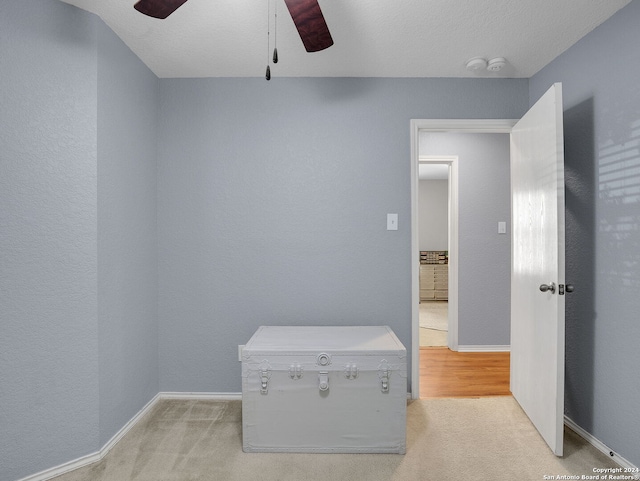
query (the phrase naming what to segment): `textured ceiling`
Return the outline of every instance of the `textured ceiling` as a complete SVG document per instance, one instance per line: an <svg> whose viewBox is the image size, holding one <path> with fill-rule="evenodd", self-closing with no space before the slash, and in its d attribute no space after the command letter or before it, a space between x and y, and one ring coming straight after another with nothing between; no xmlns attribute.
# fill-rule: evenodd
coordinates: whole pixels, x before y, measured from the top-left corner
<svg viewBox="0 0 640 481"><path fill-rule="evenodd" d="M319 0L335 44L322 52L306 53L283 0L190 0L164 21L147 17L133 9L134 0L61 0L99 15L158 77L262 77L270 56L267 44L267 21L271 23L271 49L276 39L280 62L271 66L273 77L506 77L529 78L631 0L394 0L385 2L374 0ZM499 73L482 72L475 73L465 70L465 62L472 57L505 57L509 64Z"/></svg>

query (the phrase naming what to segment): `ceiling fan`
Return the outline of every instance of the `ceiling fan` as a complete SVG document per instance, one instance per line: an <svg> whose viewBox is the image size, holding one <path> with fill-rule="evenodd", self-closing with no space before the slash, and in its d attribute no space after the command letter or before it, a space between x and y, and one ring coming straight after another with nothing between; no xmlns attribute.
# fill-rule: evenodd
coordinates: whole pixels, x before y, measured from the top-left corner
<svg viewBox="0 0 640 481"><path fill-rule="evenodd" d="M330 33L317 0L284 0L287 7L307 52L314 52L323 50L333 45L333 40ZM188 0L139 0L134 6L135 9L144 14L159 19L165 19Z"/></svg>

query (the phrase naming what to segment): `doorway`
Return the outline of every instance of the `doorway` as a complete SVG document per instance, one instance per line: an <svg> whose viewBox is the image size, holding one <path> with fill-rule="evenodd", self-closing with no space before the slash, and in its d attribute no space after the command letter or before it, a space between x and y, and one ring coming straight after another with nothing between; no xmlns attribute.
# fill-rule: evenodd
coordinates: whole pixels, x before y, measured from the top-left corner
<svg viewBox="0 0 640 481"><path fill-rule="evenodd" d="M419 158L418 173L419 184L418 193L418 210L419 214L418 231L420 257L419 278L420 289L419 310L419 347L447 347L458 343L454 331L449 330L449 289L448 276L450 253L449 240L451 236L450 230L452 213L457 220L457 208L451 205L451 184L453 180L450 172L457 167L458 156L428 156L420 154Z"/></svg>
<svg viewBox="0 0 640 481"><path fill-rule="evenodd" d="M420 391L419 384L419 368L420 360L419 337L419 295L419 236L418 200L419 178L418 171L420 160L419 137L420 131L433 132L486 133L510 133L512 128L516 121L512 120L479 119L460 120L434 119L436 120L411 120L411 255L412 277L412 348L411 371L411 394L413 399L418 399ZM449 267L449 309L448 318L449 322L448 341L449 348L454 351L458 351L458 165L457 161L452 160L450 170Z"/></svg>

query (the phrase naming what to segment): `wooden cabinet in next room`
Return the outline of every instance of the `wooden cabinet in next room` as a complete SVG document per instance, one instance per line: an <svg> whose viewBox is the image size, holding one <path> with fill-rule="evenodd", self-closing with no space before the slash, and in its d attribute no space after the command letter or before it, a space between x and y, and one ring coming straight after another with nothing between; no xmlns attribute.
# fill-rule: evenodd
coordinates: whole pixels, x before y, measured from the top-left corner
<svg viewBox="0 0 640 481"><path fill-rule="evenodd" d="M448 300L448 264L420 264L420 301L435 300Z"/></svg>

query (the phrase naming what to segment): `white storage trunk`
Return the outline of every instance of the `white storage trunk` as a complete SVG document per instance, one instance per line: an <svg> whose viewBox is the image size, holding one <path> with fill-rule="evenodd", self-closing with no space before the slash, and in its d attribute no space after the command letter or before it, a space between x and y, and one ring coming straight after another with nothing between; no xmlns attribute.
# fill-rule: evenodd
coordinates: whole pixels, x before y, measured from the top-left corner
<svg viewBox="0 0 640 481"><path fill-rule="evenodd" d="M245 346L242 353L242 395L243 451L248 452L390 453L404 454L406 450L406 408L407 398L406 349L388 326L308 327L261 326Z"/></svg>

